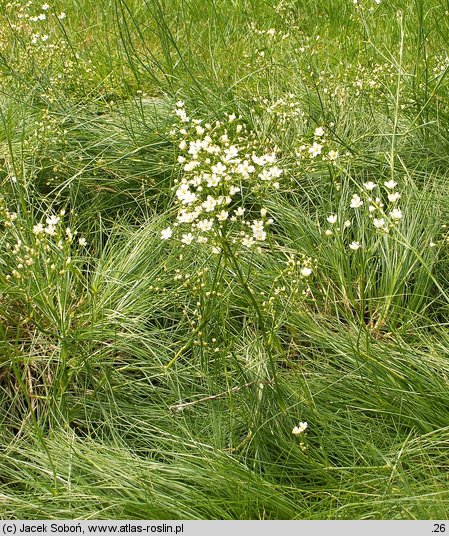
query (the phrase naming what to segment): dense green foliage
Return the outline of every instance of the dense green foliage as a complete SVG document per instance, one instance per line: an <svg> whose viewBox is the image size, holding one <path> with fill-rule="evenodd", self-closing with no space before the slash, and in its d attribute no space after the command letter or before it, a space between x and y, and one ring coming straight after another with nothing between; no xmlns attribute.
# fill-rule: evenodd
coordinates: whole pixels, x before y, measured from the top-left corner
<svg viewBox="0 0 449 536"><path fill-rule="evenodd" d="M449 509L449 267L447 222L449 218L449 56L449 3L435 0L143 0L57 0L49 5L35 1L0 2L0 518L239 519L445 519ZM208 122L211 142L276 159L277 183L233 174L239 205L249 225L235 217L236 199L220 201L225 209L201 244L196 240L199 227L174 224L187 203L176 188L197 172L183 169L185 149ZM228 144L222 130L237 129ZM308 428L292 434L301 421Z"/></svg>

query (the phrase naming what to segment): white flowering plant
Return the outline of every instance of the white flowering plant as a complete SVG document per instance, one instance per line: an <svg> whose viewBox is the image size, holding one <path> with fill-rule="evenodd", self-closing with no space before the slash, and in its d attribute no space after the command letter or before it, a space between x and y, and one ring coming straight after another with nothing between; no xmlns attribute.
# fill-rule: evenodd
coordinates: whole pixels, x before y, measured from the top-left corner
<svg viewBox="0 0 449 536"><path fill-rule="evenodd" d="M339 196L339 202L338 213L332 213L326 217L327 224L324 233L328 238L338 233L341 238L344 231L346 238L345 243L351 251L356 251L362 247L372 248L376 243L376 236L392 233L397 227L403 215L400 205L401 192L396 191L397 182L391 179L377 182L370 180L357 185L357 183L344 189ZM347 195L351 197L347 203Z"/></svg>
<svg viewBox="0 0 449 536"><path fill-rule="evenodd" d="M296 274L295 283L281 284L285 274L280 272L272 288L259 299L251 288L248 270L243 274L242 257L273 250L276 242L269 235L271 226L274 222L265 205L271 194L279 189L285 173L278 160L276 147L270 147L268 151L260 143L255 135L236 114L230 114L223 120L209 122L189 117L183 101L178 101L174 112L178 120L171 131L177 150L177 161L179 172L173 186L176 211L176 221L161 231L160 240L174 241L183 247L201 247L218 256L217 263L227 265L234 271L254 310L274 369L273 345L281 352L281 346L274 329L268 327L267 322L275 310L273 302L277 296L285 293L287 288L304 289L301 280L309 277L313 273L314 261L305 257L300 260L289 258L286 267L289 274L293 274L292 263ZM201 324L196 331L203 329L205 325Z"/></svg>
<svg viewBox="0 0 449 536"><path fill-rule="evenodd" d="M419 254L409 242L409 236L414 236L414 240L418 239L426 251L433 243L419 231L419 223L408 210L410 199L401 187L399 179L388 178L361 180L348 177L340 191L335 191L335 201L332 212L325 217L325 221L320 226L320 232L323 238L321 262L330 262L332 266L331 277L337 287L341 285L340 291L344 297L340 302L344 307L349 308L373 331L385 330L401 323L402 313L408 309L419 310L422 304L419 296L413 292L413 284L415 280L421 285L430 285L431 279L427 270L419 261ZM341 267L344 260L345 274L343 279Z"/></svg>
<svg viewBox="0 0 449 536"><path fill-rule="evenodd" d="M47 330L61 334L68 332L76 314L77 291L81 291L85 284L81 268L88 244L86 238L70 228L65 221L67 217L64 208L58 212L49 210L39 218L33 221L33 212L26 215L20 210L14 211L10 210L4 197L0 197L0 209L1 249L0 281L5 291L5 299L4 306L8 303L15 304L16 316L15 320L18 324L22 322L35 323L39 331ZM71 313L62 315L60 302L62 299L67 307L72 304Z"/></svg>
<svg viewBox="0 0 449 536"><path fill-rule="evenodd" d="M188 117L183 102L178 101L175 111L178 121L171 132L179 152L177 159L180 170L179 178L175 179L174 190L177 210L176 223L161 231L161 239L175 239L185 246L195 243L207 245L215 253L220 253L225 244L236 251L242 246L248 249L262 246L267 240L268 229L273 222L263 204L265 198L274 190L278 189L284 170L279 166L275 147L268 151L262 151L255 136L235 114L228 115L225 120L210 123Z"/></svg>

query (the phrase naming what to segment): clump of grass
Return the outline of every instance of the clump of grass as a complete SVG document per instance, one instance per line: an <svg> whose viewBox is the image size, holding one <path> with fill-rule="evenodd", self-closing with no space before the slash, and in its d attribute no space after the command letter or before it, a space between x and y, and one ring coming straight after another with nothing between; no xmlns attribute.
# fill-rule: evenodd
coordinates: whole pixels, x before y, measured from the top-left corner
<svg viewBox="0 0 449 536"><path fill-rule="evenodd" d="M281 0L271 4L238 2L118 1L106 5L85 1L80 4L11 3L0 8L0 188L0 513L2 518L233 519L442 519L447 517L448 366L447 361L448 284L447 107L447 15L444 6L368 0L308 3Z"/></svg>

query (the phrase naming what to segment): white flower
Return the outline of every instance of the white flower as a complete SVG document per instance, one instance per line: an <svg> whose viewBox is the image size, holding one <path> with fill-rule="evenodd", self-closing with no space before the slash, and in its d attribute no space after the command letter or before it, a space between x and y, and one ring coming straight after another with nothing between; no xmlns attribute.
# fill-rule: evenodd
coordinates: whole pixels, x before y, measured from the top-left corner
<svg viewBox="0 0 449 536"><path fill-rule="evenodd" d="M256 241L264 241L266 238L266 232L263 230L257 229L259 230L253 230L253 236Z"/></svg>
<svg viewBox="0 0 449 536"><path fill-rule="evenodd" d="M324 135L324 131L323 127L320 127L316 128L314 133L315 137L322 137Z"/></svg>
<svg viewBox="0 0 449 536"><path fill-rule="evenodd" d="M396 192L388 194L388 199L390 202L394 202L398 200L401 196L402 195L398 192Z"/></svg>
<svg viewBox="0 0 449 536"><path fill-rule="evenodd" d="M193 177L188 183L198 188L201 184L203 178L207 178L204 176L208 174L204 174L203 176L199 175Z"/></svg>
<svg viewBox="0 0 449 536"><path fill-rule="evenodd" d="M229 196L219 196L217 200L217 204L219 205L223 204L227 204L227 205L231 203L232 202L232 198Z"/></svg>
<svg viewBox="0 0 449 536"><path fill-rule="evenodd" d="M282 175L283 171L282 169L275 165L269 169L269 172L272 178L278 178Z"/></svg>
<svg viewBox="0 0 449 536"><path fill-rule="evenodd" d="M176 107L181 108L183 108L185 104L184 101L180 100L176 102Z"/></svg>
<svg viewBox="0 0 449 536"><path fill-rule="evenodd" d="M300 271L300 274L304 277L310 276L312 273L312 269L310 267L304 266L303 266Z"/></svg>
<svg viewBox="0 0 449 536"><path fill-rule="evenodd" d="M63 20L66 16L65 12L61 12L58 16L59 21L60 20Z"/></svg>
<svg viewBox="0 0 449 536"><path fill-rule="evenodd" d="M344 228L347 228L351 226L351 222L350 220L346 220L344 223Z"/></svg>
<svg viewBox="0 0 449 536"><path fill-rule="evenodd" d="M333 233L332 230L328 229L325 231L325 235L328 236L332 236Z"/></svg>
<svg viewBox="0 0 449 536"><path fill-rule="evenodd" d="M176 190L176 195L180 201L184 204L191 204L195 202L197 198L196 194L195 194L189 190L189 184L184 183Z"/></svg>
<svg viewBox="0 0 449 536"><path fill-rule="evenodd" d="M201 141L200 146L202 148L208 152L210 154L218 154L222 151L221 150L220 146L216 145L210 145L212 141L212 140L209 136L205 136L205 138ZM209 163L209 159L205 162Z"/></svg>
<svg viewBox="0 0 449 536"><path fill-rule="evenodd" d="M237 186L231 186L229 190L229 194L232 196L236 194L241 191L241 188Z"/></svg>
<svg viewBox="0 0 449 536"><path fill-rule="evenodd" d="M78 243L79 241L79 245L83 247L87 245L87 241L84 237L80 237Z"/></svg>
<svg viewBox="0 0 449 536"><path fill-rule="evenodd" d="M206 212L211 212L214 210L217 203L217 202L212 196L208 195L206 201L205 200L202 204L202 206Z"/></svg>
<svg viewBox="0 0 449 536"><path fill-rule="evenodd" d="M358 250L361 246L359 242L355 241L353 241L349 246L350 249L355 251Z"/></svg>
<svg viewBox="0 0 449 536"><path fill-rule="evenodd" d="M213 219L204 219L196 224L197 228L202 231L205 232L206 232L212 229L213 225Z"/></svg>
<svg viewBox="0 0 449 536"><path fill-rule="evenodd" d="M220 183L221 179L220 177L214 174L213 174L209 176L208 174L204 174L204 177L208 179L207 186L210 187L216 187Z"/></svg>
<svg viewBox="0 0 449 536"><path fill-rule="evenodd" d="M233 145L228 148L224 150L225 158L228 161L230 161L234 159L238 156L238 148Z"/></svg>
<svg viewBox="0 0 449 536"><path fill-rule="evenodd" d="M41 8L41 9L45 11L51 8L50 7L47 3L46 3L42 5Z"/></svg>
<svg viewBox="0 0 449 536"><path fill-rule="evenodd" d="M60 220L61 219L57 216L49 216L51 217L47 217L46 221L47 225L52 226L56 226Z"/></svg>
<svg viewBox="0 0 449 536"><path fill-rule="evenodd" d="M299 425L294 427L292 431L292 434L295 435L299 435L305 431L308 427L308 423L306 422L300 422Z"/></svg>
<svg viewBox="0 0 449 536"><path fill-rule="evenodd" d="M317 143L315 141L312 146L308 149L308 151L312 158L313 158L321 154L322 147L323 146Z"/></svg>
<svg viewBox="0 0 449 536"><path fill-rule="evenodd" d="M363 202L357 194L354 194L352 197L350 205L351 208L358 208L363 205Z"/></svg>
<svg viewBox="0 0 449 536"><path fill-rule="evenodd" d="M259 173L258 177L263 181L268 181L272 179L271 174L269 170L267 169L263 169L261 173Z"/></svg>
<svg viewBox="0 0 449 536"><path fill-rule="evenodd" d="M240 174L246 178L252 173L255 171L255 167L251 164L250 164L248 160L244 160L242 163L238 164L237 169L237 170Z"/></svg>
<svg viewBox="0 0 449 536"><path fill-rule="evenodd" d="M385 220L382 218L379 219L375 218L373 220L373 224L377 229L382 228L385 224Z"/></svg>
<svg viewBox="0 0 449 536"><path fill-rule="evenodd" d="M200 165L200 162L197 160L191 160L191 161L185 164L184 166L184 170L187 171L191 171Z"/></svg>
<svg viewBox="0 0 449 536"><path fill-rule="evenodd" d="M48 225L44 230L46 234L50 236L54 236L56 233L56 227L51 225Z"/></svg>
<svg viewBox="0 0 449 536"><path fill-rule="evenodd" d="M184 109L182 108L177 108L175 111L175 113L179 118L181 122L186 123L190 121L190 118L188 118L186 113Z"/></svg>
<svg viewBox="0 0 449 536"><path fill-rule="evenodd" d="M332 224L336 223L337 221L337 215L331 215L327 217L327 221Z"/></svg>
<svg viewBox="0 0 449 536"><path fill-rule="evenodd" d="M217 175L224 175L226 171L227 167L220 162L217 163L217 164L211 167L212 174L213 173Z"/></svg>
<svg viewBox="0 0 449 536"><path fill-rule="evenodd" d="M249 236L245 236L242 240L242 245L249 248L250 247L255 243L253 238Z"/></svg>
<svg viewBox="0 0 449 536"><path fill-rule="evenodd" d="M218 214L217 215L217 220L220 221L226 221L229 215L228 211L223 210Z"/></svg>
<svg viewBox="0 0 449 536"><path fill-rule="evenodd" d="M186 245L190 245L194 239L194 236L191 234L193 233L186 233L182 235L181 242Z"/></svg>
<svg viewBox="0 0 449 536"><path fill-rule="evenodd" d="M269 153L271 154L266 154L262 157L265 161L267 163L272 164L276 162L276 154L274 153Z"/></svg>
<svg viewBox="0 0 449 536"><path fill-rule="evenodd" d="M264 241L266 238L266 233L264 230L264 222L261 220L254 220L253 225L252 223L251 228L253 232L253 236L256 241Z"/></svg>
<svg viewBox="0 0 449 536"><path fill-rule="evenodd" d="M35 235L39 235L44 233L45 231L43 225L40 223L39 223L33 226L33 232Z"/></svg>
<svg viewBox="0 0 449 536"><path fill-rule="evenodd" d="M392 189L396 187L397 185L397 183L393 180L389 180L391 181L384 182L384 186L388 189Z"/></svg>
<svg viewBox="0 0 449 536"><path fill-rule="evenodd" d="M235 215L238 216L243 216L246 209L242 207L240 207L235 210Z"/></svg>
<svg viewBox="0 0 449 536"><path fill-rule="evenodd" d="M377 186L374 182L370 181L368 182L363 184L364 188L369 191L372 191Z"/></svg>
<svg viewBox="0 0 449 536"><path fill-rule="evenodd" d="M202 144L201 140L196 140L194 141L190 141L189 144L189 148L188 153L193 156L194 159L198 158L198 154L201 150L202 146Z"/></svg>
<svg viewBox="0 0 449 536"><path fill-rule="evenodd" d="M266 161L264 157L265 156L259 157L258 156L253 154L251 158L252 158L253 162L258 165L263 166L266 164Z"/></svg>
<svg viewBox="0 0 449 536"><path fill-rule="evenodd" d="M214 188L219 185L221 180L219 176L212 173L212 175L207 174L209 173L204 173L203 178L207 179L207 184L208 188Z"/></svg>
<svg viewBox="0 0 449 536"><path fill-rule="evenodd" d="M172 234L172 230L170 227L166 227L168 228L162 230L161 233L161 239L163 240L167 240L171 238Z"/></svg>
<svg viewBox="0 0 449 536"><path fill-rule="evenodd" d="M200 210L197 209L191 212L187 212L185 209L181 209L177 217L178 221L181 223L191 223L198 217Z"/></svg>
<svg viewBox="0 0 449 536"><path fill-rule="evenodd" d="M390 217L395 220L398 220L402 218L402 212L400 209L394 208L390 213Z"/></svg>
<svg viewBox="0 0 449 536"><path fill-rule="evenodd" d="M339 155L338 151L332 150L328 153L328 156L329 160L333 161L337 159Z"/></svg>

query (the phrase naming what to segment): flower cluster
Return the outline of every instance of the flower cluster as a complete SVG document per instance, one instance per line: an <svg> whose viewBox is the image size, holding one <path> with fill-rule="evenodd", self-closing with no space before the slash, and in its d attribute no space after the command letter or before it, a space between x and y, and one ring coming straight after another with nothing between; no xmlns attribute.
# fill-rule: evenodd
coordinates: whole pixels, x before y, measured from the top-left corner
<svg viewBox="0 0 449 536"><path fill-rule="evenodd" d="M11 84L26 92L29 88L27 80L37 71L47 73L41 80L39 97L50 103L60 101L62 95L75 95L79 98L87 98L87 85L103 96L116 94L117 89L112 79L100 79L92 61L92 48L74 50L74 43L68 43L65 26L70 14L63 11L51 2L26 1L16 0L6 3L2 9L8 22L0 25L0 46L14 66L14 77L7 74L0 79L0 88L11 90ZM20 47L15 46L16 41L21 43Z"/></svg>
<svg viewBox="0 0 449 536"><path fill-rule="evenodd" d="M299 435L303 433L308 427L308 423L306 422L300 422L299 425L294 427L292 431L292 434L297 435Z"/></svg>
<svg viewBox="0 0 449 536"><path fill-rule="evenodd" d="M19 3L21 2L11 2L6 4L5 9L10 13L14 13L14 16L9 18L11 29L22 34L31 45L37 45L47 43L46 50L51 50L58 47L58 43L50 44L50 36L51 32L48 22L53 19L61 21L67 16L64 12L57 12L53 10L49 4L45 3L34 7L33 2Z"/></svg>
<svg viewBox="0 0 449 536"><path fill-rule="evenodd" d="M359 0L353 0L353 4L357 6L359 5ZM381 0L373 0L373 3L379 5L381 2ZM372 8L372 3L371 6Z"/></svg>
<svg viewBox="0 0 449 536"><path fill-rule="evenodd" d="M277 119L282 124L286 124L293 118L305 118L305 113L302 109L299 99L294 93L288 93L274 100L266 98L256 97L253 99L254 103L261 112L267 112L273 119Z"/></svg>
<svg viewBox="0 0 449 536"><path fill-rule="evenodd" d="M287 33L280 29L270 28L266 30L260 29L258 29L255 23L251 21L250 26L250 30L255 34L259 36L267 36L272 39L278 38L284 40L288 38L289 37L289 33Z"/></svg>
<svg viewBox="0 0 449 536"><path fill-rule="evenodd" d="M6 203L4 198L0 195L0 225L2 225L6 228L11 228L14 222L17 218L17 213L15 212L11 212L9 211Z"/></svg>
<svg viewBox="0 0 449 536"><path fill-rule="evenodd" d="M432 70L434 76L436 80L440 79L446 74L449 69L449 56L446 54L436 54L433 58L434 65Z"/></svg>
<svg viewBox="0 0 449 536"><path fill-rule="evenodd" d="M327 142L325 129L322 126L315 128L312 143L303 143L296 152L296 157L299 162L304 162L304 160L314 160L318 158L331 163L334 165L339 157L339 152L334 149L330 149Z"/></svg>
<svg viewBox="0 0 449 536"><path fill-rule="evenodd" d="M267 240L267 230L272 221L263 205L263 201L268 192L279 188L283 170L278 166L275 147L267 152L261 151L254 135L235 114L229 114L225 121L217 121L212 124L188 117L183 101L178 101L175 111L178 121L171 132L176 141L179 151L178 162L180 166L181 177L175 181L174 191L178 210L176 223L161 232L161 239L167 240L175 236L186 246L194 243L209 244L214 252L220 252L225 239L228 244L241 245L247 248L260 245Z"/></svg>
<svg viewBox="0 0 449 536"><path fill-rule="evenodd" d="M44 273L62 275L72 263L72 256L75 244L75 251L86 246L88 241L83 237L77 238L77 231L73 231L64 225L63 218L65 214L64 209L57 214L49 213L39 222L33 225L30 231L29 224L18 217L17 213L8 211L4 199L0 197L0 224L4 226L5 245L4 258L9 260L6 264L7 270L5 274L6 280L14 279L26 282L30 277L30 271Z"/></svg>
<svg viewBox="0 0 449 536"><path fill-rule="evenodd" d="M288 253L283 267L279 270L278 274L273 281L269 292L261 291L260 295L262 299L261 306L264 312L268 315L275 321L279 318L279 312L285 310L286 305L294 299L301 300L311 293L310 282L314 273L317 268L318 260L303 254L297 253Z"/></svg>
<svg viewBox="0 0 449 536"><path fill-rule="evenodd" d="M255 64L261 66L266 65L274 61L278 54L283 48L283 44L288 42L288 38L290 37L290 33L278 28L271 27L267 29L261 29L253 22L250 21L248 31L252 36L251 42L252 46L248 50L248 52L243 54L242 59L247 60L246 67L253 70Z"/></svg>
<svg viewBox="0 0 449 536"><path fill-rule="evenodd" d="M324 101L328 106L333 107L338 104L339 107L343 107L354 106L355 98L362 96L372 100L387 96L385 90L397 77L397 72L393 64L387 62L381 63L377 62L375 58L370 58L369 63L363 62L347 63L344 70L324 69L318 72L305 68L301 69L301 74L304 79L318 87Z"/></svg>
<svg viewBox="0 0 449 536"><path fill-rule="evenodd" d="M352 194L348 208L352 213L348 219L348 209L338 214L331 214L326 219L330 226L324 232L325 236L330 236L334 235L335 231L339 232L352 227L352 220L354 216L362 216L371 228L377 233L389 233L398 223L403 217L402 209L397 206L401 196L400 192L396 190L397 184L393 179L379 183L371 181L363 183L358 192ZM360 239L352 241L349 245L349 249L356 251L362 247Z"/></svg>
<svg viewBox="0 0 449 536"><path fill-rule="evenodd" d="M299 422L299 425L294 427L292 430L292 434L296 436L302 436L307 429L308 427L308 423L306 422ZM307 449L306 445L305 445L304 441L300 440L299 445L302 451L306 451Z"/></svg>

